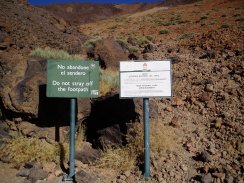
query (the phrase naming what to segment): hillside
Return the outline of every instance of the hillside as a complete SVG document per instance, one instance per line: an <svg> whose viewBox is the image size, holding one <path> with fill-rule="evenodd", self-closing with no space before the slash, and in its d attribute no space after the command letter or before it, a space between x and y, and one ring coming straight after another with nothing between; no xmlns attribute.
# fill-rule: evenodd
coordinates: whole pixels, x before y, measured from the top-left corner
<svg viewBox="0 0 244 183"><path fill-rule="evenodd" d="M87 23L94 22L106 19L113 16L118 16L124 14L132 13L141 11L162 5L162 3L137 3L128 5L126 4L104 4L84 3L66 3L62 4L56 4L40 7L42 8L53 13L58 16L61 17L68 22L75 25Z"/></svg>
<svg viewBox="0 0 244 183"><path fill-rule="evenodd" d="M30 56L31 51L38 47L49 47L77 54L88 60L97 60L100 64L100 97L96 99L77 99L76 160L76 181L94 183L220 183L244 183L244 79L244 43L243 38L244 0L205 0L184 4L192 1L169 0L164 4L137 3L130 5L63 4L44 7L33 7L22 0L2 1L0 8L0 162L0 182L47 182L58 183L67 172L68 167L69 115L69 99L46 98L46 66L48 57L38 55ZM172 64L173 94L172 99L150 98L151 152L151 161L150 165L151 177L145 181L143 175L143 113L142 99L119 99L118 63L122 60L164 60L169 58ZM10 172L14 172L11 180Z"/></svg>
<svg viewBox="0 0 244 183"><path fill-rule="evenodd" d="M166 6L173 6L181 4L186 4L195 2L198 0L168 0L164 2L146 3L144 3L140 2L132 4L106 4L84 3L73 3L53 4L45 6L41 6L41 8L51 12L59 17L63 18L66 21L74 25L83 24L100 21L101 20L107 19L113 16L118 16L126 14L131 14L148 10L152 8Z"/></svg>
<svg viewBox="0 0 244 183"><path fill-rule="evenodd" d="M72 50L68 51L76 53L75 49L80 46L85 39L85 36L81 34L78 34L77 29L73 28L66 22L62 18L55 16L47 11L40 8L35 7L31 6L25 1L17 1L19 0L9 1L5 0L1 3L0 10L0 26L1 44L5 45L3 49L19 49L23 51L27 52L37 47L43 47L47 46L67 50L73 47Z"/></svg>

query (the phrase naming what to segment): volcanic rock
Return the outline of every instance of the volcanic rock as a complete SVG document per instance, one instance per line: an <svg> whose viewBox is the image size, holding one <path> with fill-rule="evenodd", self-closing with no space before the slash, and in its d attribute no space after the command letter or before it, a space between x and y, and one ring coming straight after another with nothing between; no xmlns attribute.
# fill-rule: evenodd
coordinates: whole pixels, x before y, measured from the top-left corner
<svg viewBox="0 0 244 183"><path fill-rule="evenodd" d="M100 65L104 68L118 68L119 66L119 61L124 61L128 60L128 56L129 56L122 47L121 45L114 40L112 39L106 39L98 41L95 45L94 52L95 59L100 61Z"/></svg>

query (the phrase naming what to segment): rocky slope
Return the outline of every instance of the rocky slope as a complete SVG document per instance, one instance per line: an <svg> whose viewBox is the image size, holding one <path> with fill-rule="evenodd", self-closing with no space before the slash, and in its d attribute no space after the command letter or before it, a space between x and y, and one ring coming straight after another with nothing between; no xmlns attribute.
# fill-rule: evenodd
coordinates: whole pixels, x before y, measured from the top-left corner
<svg viewBox="0 0 244 183"><path fill-rule="evenodd" d="M152 182L200 182L204 183L217 182L243 182L243 138L244 134L243 113L243 45L243 1L203 1L188 5L172 7L155 11L147 11L104 21L80 26L80 31L90 36L98 36L118 39L120 43L126 47L137 46L129 51L134 59L159 60L171 58L173 63L173 75L174 81L173 86L174 96L173 100L150 100L157 103L157 109L160 114L157 119L167 126L174 128L183 148L163 156L156 153L152 155ZM140 181L134 174L122 174L118 182ZM145 41L145 37L152 40L152 44ZM95 26L100 27L99 31L94 30Z"/></svg>

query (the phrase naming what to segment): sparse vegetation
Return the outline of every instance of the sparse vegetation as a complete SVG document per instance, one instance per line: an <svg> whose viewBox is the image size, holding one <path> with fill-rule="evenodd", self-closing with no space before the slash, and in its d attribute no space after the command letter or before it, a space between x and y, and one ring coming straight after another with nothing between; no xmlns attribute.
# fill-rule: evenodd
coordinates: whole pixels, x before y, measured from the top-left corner
<svg viewBox="0 0 244 183"><path fill-rule="evenodd" d="M119 26L116 25L112 25L114 26L108 27L109 30L113 30L117 28Z"/></svg>
<svg viewBox="0 0 244 183"><path fill-rule="evenodd" d="M231 26L227 23L225 23L221 25L221 28L229 28Z"/></svg>
<svg viewBox="0 0 244 183"><path fill-rule="evenodd" d="M188 39L193 37L194 35L194 33L193 32L189 32L187 33L186 33L180 36L179 39Z"/></svg>
<svg viewBox="0 0 244 183"><path fill-rule="evenodd" d="M138 47L130 45L128 48L129 52L132 53L137 52L138 51Z"/></svg>
<svg viewBox="0 0 244 183"><path fill-rule="evenodd" d="M88 40L84 43L84 47L88 49L93 49L93 48L97 41L101 40L103 38L99 36L97 36Z"/></svg>
<svg viewBox="0 0 244 183"><path fill-rule="evenodd" d="M145 36L147 40L152 41L153 39L153 37L149 35L147 35Z"/></svg>
<svg viewBox="0 0 244 183"><path fill-rule="evenodd" d="M236 21L244 21L244 17L241 17L235 20Z"/></svg>
<svg viewBox="0 0 244 183"><path fill-rule="evenodd" d="M128 48L129 42L128 44L127 40L120 38L116 38L116 41L122 46Z"/></svg>
<svg viewBox="0 0 244 183"><path fill-rule="evenodd" d="M137 37L136 40L136 44L139 45L145 44L150 42L150 41L147 36L143 36L141 37Z"/></svg>
<svg viewBox="0 0 244 183"><path fill-rule="evenodd" d="M3 157L11 159L12 162L17 166L21 166L28 162L36 161L38 162L42 162L53 161L57 163L59 162L60 148L58 143L52 144L47 143L45 140L42 140L35 138L20 137L18 138L9 140L2 146L1 147L0 155L1 159Z"/></svg>
<svg viewBox="0 0 244 183"><path fill-rule="evenodd" d="M150 131L154 132L150 134L150 147L153 152L161 154L166 152L167 151L173 151L176 147L177 149L177 143L174 135L169 127L165 127L161 122L157 121L152 121L150 124ZM141 123L136 123L129 131L127 139L128 141L128 146L131 152L131 155L136 157L139 158L143 155L144 149L144 135L143 124Z"/></svg>
<svg viewBox="0 0 244 183"><path fill-rule="evenodd" d="M107 69L107 70L100 69L100 95L102 96L114 89L115 89L115 90L119 88L119 75L118 71L112 70Z"/></svg>
<svg viewBox="0 0 244 183"><path fill-rule="evenodd" d="M164 29L162 30L161 31L160 29L159 34L168 34L170 32L168 30Z"/></svg>
<svg viewBox="0 0 244 183"><path fill-rule="evenodd" d="M45 48L36 48L35 50L31 51L30 55L33 56L39 57L47 59L54 59L71 60L85 60L79 55L71 55L67 52L63 50L52 49L52 48L47 47Z"/></svg>
<svg viewBox="0 0 244 183"><path fill-rule="evenodd" d="M102 168L110 168L118 173L128 170L134 170L135 166L141 164L143 160L144 146L144 132L142 123L135 123L129 131L127 138L128 143L125 147L116 149L108 148L103 152L102 157L96 164L97 167ZM150 124L150 130L154 133L151 133L150 140L150 147L151 151L160 155L167 152L173 151L178 148L178 143L177 145L176 137L170 128L171 127L165 127L162 123L153 121Z"/></svg>
<svg viewBox="0 0 244 183"><path fill-rule="evenodd" d="M234 14L233 17L238 17L242 15L238 13L239 14Z"/></svg>
<svg viewBox="0 0 244 183"><path fill-rule="evenodd" d="M169 21L167 22L160 22L160 25L165 26L175 25L177 23L174 21Z"/></svg>
<svg viewBox="0 0 244 183"><path fill-rule="evenodd" d="M107 148L102 154L102 156L97 162L95 166L102 169L107 168L108 168L114 171L117 175L122 172L129 170L133 170L136 164L136 159L133 155L132 157L130 151L128 148L121 148L115 149L111 148Z"/></svg>
<svg viewBox="0 0 244 183"><path fill-rule="evenodd" d="M202 20L208 19L208 16L204 15L206 16L203 16L199 19Z"/></svg>

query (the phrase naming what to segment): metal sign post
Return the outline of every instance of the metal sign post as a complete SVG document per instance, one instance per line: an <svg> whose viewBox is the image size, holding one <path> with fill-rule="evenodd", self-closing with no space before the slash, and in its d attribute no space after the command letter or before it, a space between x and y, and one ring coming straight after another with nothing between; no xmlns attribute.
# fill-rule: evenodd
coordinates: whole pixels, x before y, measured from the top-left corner
<svg viewBox="0 0 244 183"><path fill-rule="evenodd" d="M75 174L75 133L76 117L76 100L77 99L74 98L70 99L70 164L69 175L68 177L73 179L73 178Z"/></svg>
<svg viewBox="0 0 244 183"><path fill-rule="evenodd" d="M47 88L46 93L47 97L70 98L70 139L69 170L69 175L64 176L63 181L75 181L75 137L76 115L76 106L77 98L95 98L99 96L99 62L95 61L75 61L53 60L49 60L47 67Z"/></svg>
<svg viewBox="0 0 244 183"><path fill-rule="evenodd" d="M145 164L144 169L144 178L149 178L150 176L150 131L149 114L149 98L143 98L143 102L144 116L144 160Z"/></svg>
<svg viewBox="0 0 244 183"><path fill-rule="evenodd" d="M146 179L150 178L150 133L149 110L149 98L157 98L155 97L164 98L171 98L172 94L172 88L171 65L171 61L167 60L165 61L124 61L120 62L120 98L143 98L143 106L144 112L143 110L144 132L144 178Z"/></svg>

